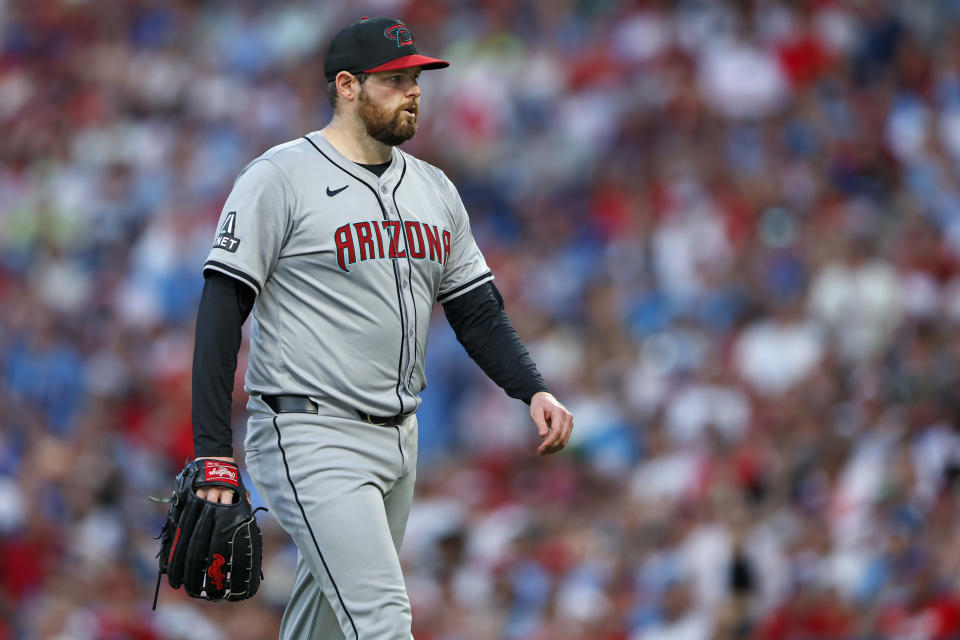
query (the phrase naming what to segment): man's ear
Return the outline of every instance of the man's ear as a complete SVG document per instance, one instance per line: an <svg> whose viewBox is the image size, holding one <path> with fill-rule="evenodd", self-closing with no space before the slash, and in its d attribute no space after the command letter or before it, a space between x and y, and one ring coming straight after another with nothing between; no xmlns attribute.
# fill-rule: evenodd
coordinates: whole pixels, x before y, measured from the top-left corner
<svg viewBox="0 0 960 640"><path fill-rule="evenodd" d="M356 76L346 71L340 71L335 78L335 84L340 97L349 101L356 99L360 89L360 84Z"/></svg>

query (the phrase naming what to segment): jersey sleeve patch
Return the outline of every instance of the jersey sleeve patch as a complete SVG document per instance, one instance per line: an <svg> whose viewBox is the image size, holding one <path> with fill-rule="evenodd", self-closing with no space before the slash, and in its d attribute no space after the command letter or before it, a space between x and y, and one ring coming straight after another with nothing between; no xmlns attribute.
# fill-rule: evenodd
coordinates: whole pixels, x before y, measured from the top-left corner
<svg viewBox="0 0 960 640"><path fill-rule="evenodd" d="M483 283L494 279L494 277L491 271L488 270L482 274L464 283L454 287L448 291L438 295L437 302L443 304L469 291Z"/></svg>
<svg viewBox="0 0 960 640"><path fill-rule="evenodd" d="M241 241L234 235L235 231L236 219L237 211L231 211L225 215L224 221L219 230L212 247L225 250L231 253L236 253Z"/></svg>

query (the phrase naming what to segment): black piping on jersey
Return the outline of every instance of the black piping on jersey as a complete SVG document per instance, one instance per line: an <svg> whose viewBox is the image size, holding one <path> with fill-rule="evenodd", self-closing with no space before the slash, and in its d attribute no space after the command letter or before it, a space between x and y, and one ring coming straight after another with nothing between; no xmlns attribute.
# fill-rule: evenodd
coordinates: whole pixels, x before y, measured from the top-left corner
<svg viewBox="0 0 960 640"><path fill-rule="evenodd" d="M452 289L446 293L438 297L437 301L442 304L452 296L457 293L478 283L492 276L492 272L489 270L477 277Z"/></svg>
<svg viewBox="0 0 960 640"><path fill-rule="evenodd" d="M404 346L406 339L405 307L401 289L401 278L397 259L392 259L401 323L401 340L397 379L395 390L400 406L399 414L405 413L403 399L400 393L400 386L403 376L402 364L404 352ZM341 170L371 191L381 210L384 221L390 219L377 191L366 182L335 162L316 145L307 135L302 137L333 165Z"/></svg>
<svg viewBox="0 0 960 640"><path fill-rule="evenodd" d="M316 537L301 501L291 474L289 465L286 454L281 441L281 433L277 423L276 415L272 420L277 436L278 447L280 450L288 482L307 528L313 542L326 572L333 586L339 602L350 622L357 640L359 640L359 634L354 621L344 601L339 589L325 560Z"/></svg>
<svg viewBox="0 0 960 640"><path fill-rule="evenodd" d="M409 367L411 377L414 370L418 352L418 343L417 341L418 331L416 301L415 295L413 293L413 270L410 255L409 239L407 236L403 219L400 213L400 209L396 201L396 193L405 175L406 165L406 161L400 156L403 160L403 165L400 177L392 193L392 200L399 220L401 224L400 228L404 230L403 234L408 268L408 283L410 291L411 300L413 301L414 321L413 354Z"/></svg>
<svg viewBox="0 0 960 640"><path fill-rule="evenodd" d="M253 287L258 296L261 292L261 287L255 278L236 268L214 260L208 260L203 267L209 266L208 265L222 270L235 277L242 280L246 283Z"/></svg>

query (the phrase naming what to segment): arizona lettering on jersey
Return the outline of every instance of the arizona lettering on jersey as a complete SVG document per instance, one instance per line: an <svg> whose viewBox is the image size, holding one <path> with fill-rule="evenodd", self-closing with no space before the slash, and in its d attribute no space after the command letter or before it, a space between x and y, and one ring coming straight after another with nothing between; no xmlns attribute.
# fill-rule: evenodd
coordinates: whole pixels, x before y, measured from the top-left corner
<svg viewBox="0 0 960 640"><path fill-rule="evenodd" d="M432 309L494 278L470 231L469 218L455 187L440 170L394 147L390 166L380 177L341 155L318 131L269 150L242 171L223 208L215 242L204 265L205 271L219 271L247 284L259 295L252 312L251 343L245 388L249 394L290 394L341 403L375 416L414 412L420 402L419 393L426 385L424 361Z"/></svg>
<svg viewBox="0 0 960 640"><path fill-rule="evenodd" d="M409 257L413 259L426 259L444 265L451 251L451 234L449 230L417 221L374 220L367 222L358 222L343 225L335 231L334 237L337 253L337 262L340 269L345 272L351 271L347 265L374 259L383 259L406 258L409 250ZM400 245L401 235L405 238L404 249Z"/></svg>

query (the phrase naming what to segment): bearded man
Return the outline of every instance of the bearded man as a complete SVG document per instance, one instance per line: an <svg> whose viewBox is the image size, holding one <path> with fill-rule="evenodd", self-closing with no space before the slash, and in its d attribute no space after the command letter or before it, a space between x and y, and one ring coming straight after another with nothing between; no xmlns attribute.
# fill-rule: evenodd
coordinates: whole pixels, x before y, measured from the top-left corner
<svg viewBox="0 0 960 640"><path fill-rule="evenodd" d="M205 280L198 314L193 369L193 421L195 456L235 465L230 416L231 396L242 325L252 310L253 320L245 385L250 415L243 444L247 471L274 516L299 549L294 588L279 631L282 639L410 640L411 612L398 556L412 500L417 462L417 411L426 382L423 365L432 306L439 301L460 342L485 373L511 396L527 403L539 436L538 455L557 453L569 441L573 417L552 395L504 311L502 298L470 230L468 216L455 187L442 171L396 148L417 133L421 71L447 67L450 63L418 54L412 32L399 20L378 17L352 23L333 36L324 65L333 116L327 127L270 149L243 169L226 201L213 246L203 268ZM229 489L203 486L196 495L213 502L232 503L237 496Z"/></svg>

